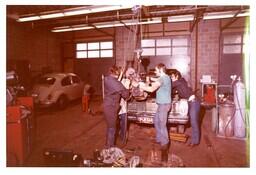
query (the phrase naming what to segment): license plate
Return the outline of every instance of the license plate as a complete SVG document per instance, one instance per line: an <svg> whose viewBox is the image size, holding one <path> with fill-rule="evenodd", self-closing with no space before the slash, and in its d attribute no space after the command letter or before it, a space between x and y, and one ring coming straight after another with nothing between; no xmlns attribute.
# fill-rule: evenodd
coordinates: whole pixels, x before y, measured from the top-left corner
<svg viewBox="0 0 256 175"><path fill-rule="evenodd" d="M153 119L151 118L147 118L142 117L138 118L138 121L141 123L153 123Z"/></svg>

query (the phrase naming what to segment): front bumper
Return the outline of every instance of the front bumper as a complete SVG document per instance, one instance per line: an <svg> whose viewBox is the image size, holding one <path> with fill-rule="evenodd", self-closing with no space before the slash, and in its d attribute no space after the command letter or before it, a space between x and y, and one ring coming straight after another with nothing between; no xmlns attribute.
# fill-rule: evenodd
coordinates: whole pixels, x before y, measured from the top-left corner
<svg viewBox="0 0 256 175"><path fill-rule="evenodd" d="M40 96L38 94L34 93L32 93L32 95L35 105L39 107L44 107L42 108L47 107L49 107L55 104L55 101L49 100L40 100L38 96Z"/></svg>
<svg viewBox="0 0 256 175"><path fill-rule="evenodd" d="M129 121L132 121L138 123L153 124L153 120L155 116L155 113L143 112L129 112L128 110L127 116ZM183 116L179 114L171 113L169 113L168 118L167 124L186 124L189 120L188 116Z"/></svg>
<svg viewBox="0 0 256 175"><path fill-rule="evenodd" d="M42 108L46 108L54 105L55 103L52 101L35 101L35 105L38 107Z"/></svg>

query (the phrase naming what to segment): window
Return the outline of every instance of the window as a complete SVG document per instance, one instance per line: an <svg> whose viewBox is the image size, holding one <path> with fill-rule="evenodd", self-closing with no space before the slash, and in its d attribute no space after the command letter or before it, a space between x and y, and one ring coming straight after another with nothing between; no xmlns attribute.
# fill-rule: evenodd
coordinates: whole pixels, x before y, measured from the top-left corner
<svg viewBox="0 0 256 175"><path fill-rule="evenodd" d="M92 58L112 58L113 56L113 42L111 41L102 41L100 42L96 42L78 43L76 45L76 57L77 59Z"/></svg>
<svg viewBox="0 0 256 175"><path fill-rule="evenodd" d="M157 47L161 47L168 46L166 47L171 46L171 40L169 39L159 39L155 41L157 42L156 43Z"/></svg>
<svg viewBox="0 0 256 175"><path fill-rule="evenodd" d="M171 53L171 48L157 48L156 51L156 55L170 55Z"/></svg>
<svg viewBox="0 0 256 175"><path fill-rule="evenodd" d="M71 79L68 75L67 77L64 77L61 82L62 87L63 86L66 86L71 85Z"/></svg>
<svg viewBox="0 0 256 175"><path fill-rule="evenodd" d="M87 43L80 43L76 45L76 57L79 58L87 58Z"/></svg>
<svg viewBox="0 0 256 175"><path fill-rule="evenodd" d="M80 79L76 76L72 76L72 82L74 83L78 83L76 84L80 83Z"/></svg>
<svg viewBox="0 0 256 175"><path fill-rule="evenodd" d="M141 46L143 50L142 55L142 56L146 56L155 55L155 40L153 39L146 39L141 41Z"/></svg>
<svg viewBox="0 0 256 175"><path fill-rule="evenodd" d="M188 38L174 38L172 41L172 55L188 55Z"/></svg>
<svg viewBox="0 0 256 175"><path fill-rule="evenodd" d="M223 53L226 54L240 54L242 50L243 44L243 39L241 34L233 34L231 35L232 34L223 36Z"/></svg>
<svg viewBox="0 0 256 175"><path fill-rule="evenodd" d="M188 56L189 54L189 38L187 37L172 37L174 38L155 39L146 39L141 41L141 45L143 52L142 51L142 56L162 56L166 55L168 56L181 55Z"/></svg>
<svg viewBox="0 0 256 175"><path fill-rule="evenodd" d="M56 79L52 77L40 77L38 81L37 82L38 84L47 85L53 85Z"/></svg>

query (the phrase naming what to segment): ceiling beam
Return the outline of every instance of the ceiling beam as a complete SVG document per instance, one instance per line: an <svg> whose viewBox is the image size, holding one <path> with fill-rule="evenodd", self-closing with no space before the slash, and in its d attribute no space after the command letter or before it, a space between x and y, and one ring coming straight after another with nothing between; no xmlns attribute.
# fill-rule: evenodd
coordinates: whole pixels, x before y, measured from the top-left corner
<svg viewBox="0 0 256 175"><path fill-rule="evenodd" d="M130 20L134 19L134 15L130 9L121 10L108 12L81 15L73 16L50 19L41 20L37 21L33 21L34 26L38 27L43 26L59 27L64 26L68 26L84 24L90 24L104 22L109 22L119 20L119 21ZM145 18L164 17L180 15L197 14L197 16L194 20L191 27L192 32L195 24L199 22L200 14L202 9L206 13L215 12L232 11L236 11L241 9L249 9L249 6L171 6L167 5L159 6L142 6L142 13ZM10 6L7 10L7 14L9 14L8 11L13 12ZM30 22L23 22L27 24ZM87 19L84 18L87 16Z"/></svg>
<svg viewBox="0 0 256 175"><path fill-rule="evenodd" d="M114 35L103 30L98 28L94 25L92 24L90 24L88 25L94 27L94 29L100 32L105 34L114 38Z"/></svg>
<svg viewBox="0 0 256 175"><path fill-rule="evenodd" d="M126 25L123 21L119 20L119 22L123 24L125 28L126 28L132 32L135 32L132 28Z"/></svg>
<svg viewBox="0 0 256 175"><path fill-rule="evenodd" d="M190 32L193 32L193 30L196 24L200 22L199 21L203 18L204 11L205 13L206 8L200 10L196 10L194 15L194 19L191 26L190 27Z"/></svg>
<svg viewBox="0 0 256 175"><path fill-rule="evenodd" d="M227 28L236 21L238 20L237 16L241 11L240 9L233 17L233 18L222 27L221 26L221 31L225 30Z"/></svg>

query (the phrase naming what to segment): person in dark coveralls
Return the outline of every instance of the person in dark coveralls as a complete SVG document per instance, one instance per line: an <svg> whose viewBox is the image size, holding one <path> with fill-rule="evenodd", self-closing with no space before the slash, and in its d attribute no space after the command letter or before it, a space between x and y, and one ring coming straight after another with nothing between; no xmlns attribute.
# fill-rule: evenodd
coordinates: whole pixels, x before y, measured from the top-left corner
<svg viewBox="0 0 256 175"><path fill-rule="evenodd" d="M116 125L118 114L120 107L120 99L121 97L125 99L129 98L129 90L124 87L122 83L118 80L118 76L119 76L121 72L119 68L115 66L112 66L109 70L109 75L104 78L104 90L103 109L105 118L107 123L106 144L105 146L108 148L112 147L115 145L115 141Z"/></svg>
<svg viewBox="0 0 256 175"><path fill-rule="evenodd" d="M177 91L180 98L187 99L188 101L189 109L188 113L190 118L190 122L192 129L191 142L187 145L193 147L199 144L200 142L200 130L199 125L200 105L200 100L193 94L192 90L188 85L185 79L182 77L180 72L178 71L174 71L176 72L171 73L172 85L173 90L175 90Z"/></svg>
<svg viewBox="0 0 256 175"><path fill-rule="evenodd" d="M159 78L151 78L152 81L151 86L145 84L140 82L139 84L139 88L145 91L151 92L156 91L156 102L158 106L157 109L154 119L154 126L156 130L156 142L160 144L161 146L161 158L163 162L167 162L168 160L169 140L169 138L167 128L167 121L168 113L171 107L171 80L169 76L164 72L166 72L166 68L164 64L160 63L155 68L155 72L158 77Z"/></svg>

